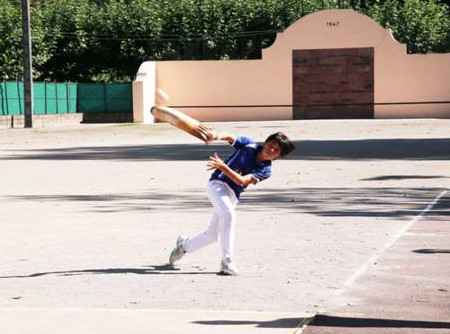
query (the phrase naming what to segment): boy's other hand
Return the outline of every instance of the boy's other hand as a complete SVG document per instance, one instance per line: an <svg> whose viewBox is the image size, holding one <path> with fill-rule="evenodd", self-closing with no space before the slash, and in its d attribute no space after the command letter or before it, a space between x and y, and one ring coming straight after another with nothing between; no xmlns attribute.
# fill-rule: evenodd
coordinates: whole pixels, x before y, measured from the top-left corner
<svg viewBox="0 0 450 334"><path fill-rule="evenodd" d="M222 170L222 169L225 165L225 164L222 159L218 156L217 152L216 152L211 156L210 156L209 160L207 163L207 168L208 172L210 170L217 169Z"/></svg>

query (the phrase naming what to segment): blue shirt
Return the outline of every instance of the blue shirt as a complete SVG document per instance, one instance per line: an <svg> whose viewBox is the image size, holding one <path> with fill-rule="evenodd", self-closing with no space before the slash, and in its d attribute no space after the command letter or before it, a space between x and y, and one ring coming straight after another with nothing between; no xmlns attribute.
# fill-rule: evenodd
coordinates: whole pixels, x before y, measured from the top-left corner
<svg viewBox="0 0 450 334"><path fill-rule="evenodd" d="M271 161L265 161L258 163L256 157L263 147L263 146L255 143L251 138L243 136L238 136L232 145L235 149L231 155L223 161L233 170L241 175L251 174L257 183L271 176ZM234 191L238 199L247 186L241 186L232 181L232 180L221 171L217 169L211 176L210 180L219 180L228 184Z"/></svg>

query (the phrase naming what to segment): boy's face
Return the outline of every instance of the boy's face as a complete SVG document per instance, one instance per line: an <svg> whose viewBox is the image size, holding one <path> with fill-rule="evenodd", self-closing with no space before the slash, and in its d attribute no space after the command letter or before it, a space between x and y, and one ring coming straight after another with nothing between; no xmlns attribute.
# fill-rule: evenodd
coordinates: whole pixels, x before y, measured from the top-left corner
<svg viewBox="0 0 450 334"><path fill-rule="evenodd" d="M281 152L278 141L270 141L264 143L263 146L261 153L262 160L273 160L277 159L281 156Z"/></svg>

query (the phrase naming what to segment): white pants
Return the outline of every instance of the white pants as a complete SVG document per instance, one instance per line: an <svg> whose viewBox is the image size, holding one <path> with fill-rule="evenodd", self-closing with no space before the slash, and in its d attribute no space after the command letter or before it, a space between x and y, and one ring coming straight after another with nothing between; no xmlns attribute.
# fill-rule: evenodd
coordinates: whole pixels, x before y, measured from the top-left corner
<svg viewBox="0 0 450 334"><path fill-rule="evenodd" d="M183 246L187 253L192 253L206 246L219 240L220 236L220 244L222 260L231 259L233 255L234 234L235 222L235 207L238 201L234 192L225 182L213 180L215 181L208 181L207 190L208 197L213 206L214 210L208 229L195 237L187 241Z"/></svg>

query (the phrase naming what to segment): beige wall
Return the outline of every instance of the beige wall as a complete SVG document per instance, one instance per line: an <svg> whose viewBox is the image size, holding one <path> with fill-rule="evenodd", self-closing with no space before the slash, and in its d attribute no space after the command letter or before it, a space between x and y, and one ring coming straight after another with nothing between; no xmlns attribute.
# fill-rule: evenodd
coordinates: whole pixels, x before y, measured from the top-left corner
<svg viewBox="0 0 450 334"><path fill-rule="evenodd" d="M254 105L281 105L290 104L291 92L288 88L287 82L291 80L288 76L285 63L268 60L248 60L246 61L205 61L157 62L157 86L167 92L170 97L170 105L177 106L231 106ZM257 120L291 119L291 108L260 108L179 108L201 120Z"/></svg>
<svg viewBox="0 0 450 334"><path fill-rule="evenodd" d="M395 41L389 30L385 29L368 17L349 10L324 10L307 16L297 21L282 33L279 33L273 45L263 51L262 60L200 61L162 61L156 63L156 87L160 87L168 93L171 98L169 104L173 106L193 106L193 108L179 108L192 116L204 121L255 120L279 120L292 119L292 107L273 107L219 108L215 106L270 105L292 105L292 49L319 49L374 47L375 88L375 103L433 101L450 101L450 54L407 55L405 46ZM450 117L450 104L434 104L430 105L413 105L375 106L375 118L420 117ZM154 97L154 89L144 91L149 94ZM200 106L212 106L204 109Z"/></svg>
<svg viewBox="0 0 450 334"><path fill-rule="evenodd" d="M132 84L133 106L133 118L135 123L151 123L155 121L150 111L151 107L155 104L156 65L155 62L144 62L140 67L136 76L136 80Z"/></svg>
<svg viewBox="0 0 450 334"><path fill-rule="evenodd" d="M380 64L375 73L375 91L376 97L375 102L381 103L392 102L419 102L450 101L450 54L436 54L420 55L394 54L390 57L386 54L383 62L379 61ZM380 105L376 106L376 117L379 118L425 118L433 117L440 118L450 118L450 104L411 104L407 105Z"/></svg>

